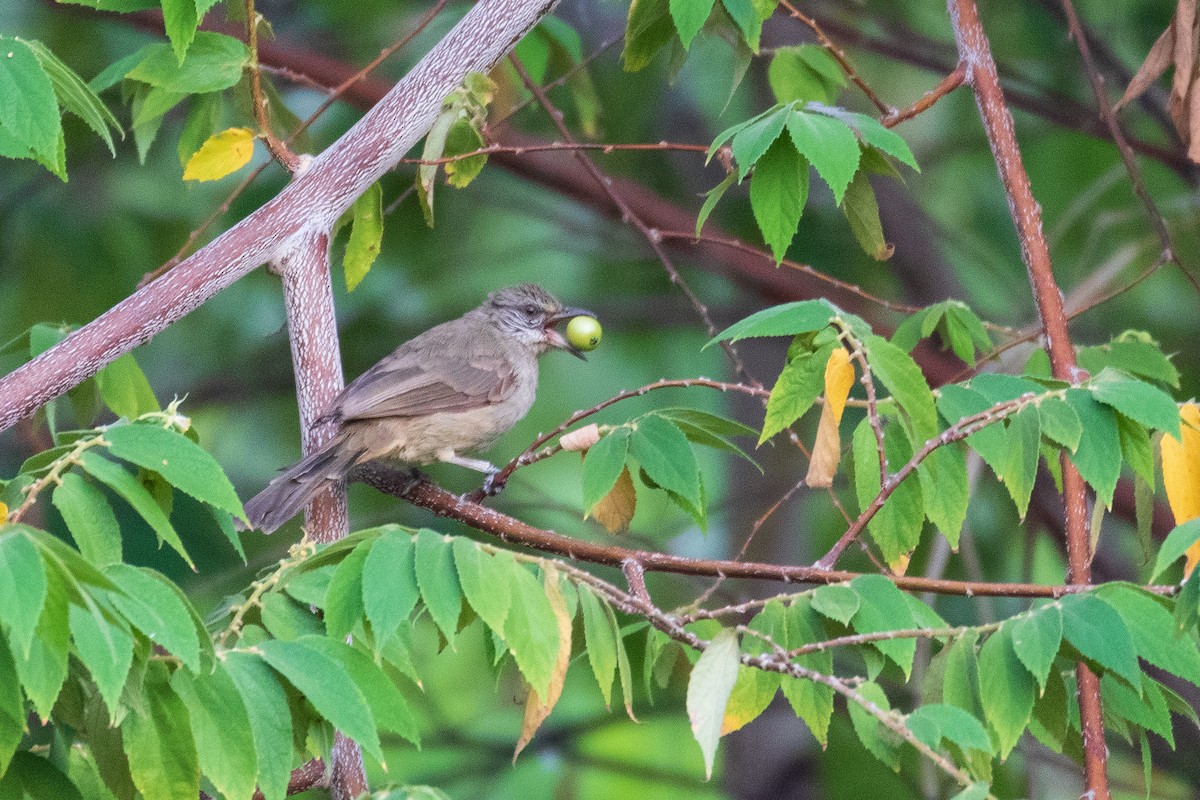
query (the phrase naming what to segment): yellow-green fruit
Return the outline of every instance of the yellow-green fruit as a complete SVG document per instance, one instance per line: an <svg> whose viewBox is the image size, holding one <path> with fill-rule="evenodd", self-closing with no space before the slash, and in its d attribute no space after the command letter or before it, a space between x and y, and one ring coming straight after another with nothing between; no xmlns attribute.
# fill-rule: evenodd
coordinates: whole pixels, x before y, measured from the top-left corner
<svg viewBox="0 0 1200 800"><path fill-rule="evenodd" d="M569 321L566 328L566 339L570 345L582 351L591 351L597 348L602 338L602 329L598 320L590 316L576 316Z"/></svg>

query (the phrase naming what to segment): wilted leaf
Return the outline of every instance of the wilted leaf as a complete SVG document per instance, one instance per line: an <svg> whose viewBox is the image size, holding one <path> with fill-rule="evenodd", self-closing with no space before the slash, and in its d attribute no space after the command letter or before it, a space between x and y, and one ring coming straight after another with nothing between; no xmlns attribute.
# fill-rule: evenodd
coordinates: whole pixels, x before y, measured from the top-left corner
<svg viewBox="0 0 1200 800"><path fill-rule="evenodd" d="M730 629L722 628L713 638L694 666L689 681L686 704L693 734L701 749L705 764L706 778L711 778L713 765L728 701L738 675L739 651L737 635Z"/></svg>
<svg viewBox="0 0 1200 800"><path fill-rule="evenodd" d="M612 534L626 529L634 516L636 509L636 490L628 467L624 467L613 487L605 496L592 507L590 514Z"/></svg>
<svg viewBox="0 0 1200 800"><path fill-rule="evenodd" d="M514 761L531 739L560 698L571 657L572 635L572 615L568 610L557 570L552 567L547 567L544 578L545 593L555 617L559 636L557 658L544 694L532 689L527 697L521 733L515 748Z"/></svg>

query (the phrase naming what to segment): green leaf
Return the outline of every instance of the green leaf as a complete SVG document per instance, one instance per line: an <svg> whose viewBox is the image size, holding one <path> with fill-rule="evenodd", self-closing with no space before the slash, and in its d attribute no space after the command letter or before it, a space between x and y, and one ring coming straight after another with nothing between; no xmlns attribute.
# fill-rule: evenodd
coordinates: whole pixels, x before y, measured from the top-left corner
<svg viewBox="0 0 1200 800"><path fill-rule="evenodd" d="M898 772L900 768L897 742L881 724L877 717L865 709L860 702L850 701L847 705L855 732L866 749L894 771ZM891 711L890 703L882 688L876 682L868 681L858 687L857 692L865 701L874 705L884 712Z"/></svg>
<svg viewBox="0 0 1200 800"><path fill-rule="evenodd" d="M195 0L162 0L162 7L166 33L178 62L182 64L194 37L199 23L199 17Z"/></svg>
<svg viewBox="0 0 1200 800"><path fill-rule="evenodd" d="M865 144L872 146L904 163L919 172L919 168L912 153L904 139L872 117L856 112L848 112L842 109L826 107L815 107L810 103L809 109L836 117L855 129Z"/></svg>
<svg viewBox="0 0 1200 800"><path fill-rule="evenodd" d="M776 48L768 70L768 80L777 103L813 101L831 104L836 98L838 88L846 85L846 79L840 68L830 55L819 45L808 44L797 46ZM858 150L857 140L854 145Z"/></svg>
<svg viewBox="0 0 1200 800"><path fill-rule="evenodd" d="M346 287L348 292L354 291L369 271L380 252L383 230L382 188L379 182L375 182L354 203L351 210L353 222L345 253L343 264Z"/></svg>
<svg viewBox="0 0 1200 800"><path fill-rule="evenodd" d="M1063 619L1063 636L1085 657L1120 676L1135 687L1140 685L1140 667L1129 631L1124 621L1114 608L1099 597L1091 593L1067 595L1060 601Z"/></svg>
<svg viewBox="0 0 1200 800"><path fill-rule="evenodd" d="M932 704L919 706L905 720L906 727L920 740L933 749L937 749L943 739L953 743L964 750L972 749L987 753L991 753L991 743L983 726L976 718L962 709L952 705Z"/></svg>
<svg viewBox="0 0 1200 800"><path fill-rule="evenodd" d="M105 437L111 444L110 451L120 458L160 474L168 483L198 500L228 512L247 523L243 508L232 485L214 458L183 434L152 424L116 425L105 432Z"/></svg>
<svg viewBox="0 0 1200 800"><path fill-rule="evenodd" d="M224 667L239 693L248 713L249 726L257 759L257 784L266 800L282 800L286 797L292 759L292 722L285 692L272 672L257 654L233 651L225 654Z"/></svg>
<svg viewBox="0 0 1200 800"><path fill-rule="evenodd" d="M362 568L362 591L365 613L374 634L377 653L407 619L420 597L415 568L415 548L412 537L394 528L381 534L373 544Z"/></svg>
<svg viewBox="0 0 1200 800"><path fill-rule="evenodd" d="M1078 415L1071 406L1058 397L1048 397L1040 402L1037 407L1041 420L1042 435L1073 452L1077 449L1082 435L1082 425Z"/></svg>
<svg viewBox="0 0 1200 800"><path fill-rule="evenodd" d="M1147 675L1141 675L1140 693L1135 691L1126 684L1116 679L1110 674L1105 674L1100 681L1102 701L1106 714L1120 718L1153 732L1162 738L1173 748L1175 747L1170 712L1164 696L1157 683Z"/></svg>
<svg viewBox="0 0 1200 800"><path fill-rule="evenodd" d="M48 583L45 567L35 545L20 528L10 528L0 534L0 620L8 629L9 638L18 658L28 656L47 599Z"/></svg>
<svg viewBox="0 0 1200 800"><path fill-rule="evenodd" d="M758 54L763 20L769 17L774 8L774 3L769 5L750 0L722 0L722 4L744 36L747 45L753 53Z"/></svg>
<svg viewBox="0 0 1200 800"><path fill-rule="evenodd" d="M582 480L583 502L585 517L612 490L624 467L632 432L627 428L619 428L602 437L595 445L588 449L582 464Z"/></svg>
<svg viewBox="0 0 1200 800"><path fill-rule="evenodd" d="M737 177L736 172L730 172L720 183L705 193L705 199L697 217L695 232L697 239L701 234L702 228L716 205L726 192L733 184Z"/></svg>
<svg viewBox="0 0 1200 800"><path fill-rule="evenodd" d="M126 74L127 78L180 94L198 94L223 90L232 87L241 79L243 71L249 61L249 50L241 41L230 36L208 31L195 32L185 59L179 60L171 46L160 44L145 48L142 60Z"/></svg>
<svg viewBox="0 0 1200 800"><path fill-rule="evenodd" d="M462 591L455 567L453 553L448 538L434 531L423 528L417 533L415 551L415 571L417 583L429 613L448 642L453 643L462 607Z"/></svg>
<svg viewBox="0 0 1200 800"><path fill-rule="evenodd" d="M1114 489L1119 478L1122 463L1119 436L1115 413L1110 407L1095 400L1087 390L1073 388L1066 390L1066 400L1079 416L1082 427L1082 434L1076 452L1070 455L1070 460L1078 469L1085 481L1095 489L1098 498L1106 507L1111 508Z"/></svg>
<svg viewBox="0 0 1200 800"><path fill-rule="evenodd" d="M1096 376L1109 366L1134 375L1149 379L1177 389L1180 385L1178 371L1159 347L1143 332L1127 331L1110 344L1103 346L1080 348L1078 355L1080 366Z"/></svg>
<svg viewBox="0 0 1200 800"><path fill-rule="evenodd" d="M0 797L10 800L54 798L54 800L84 800L79 790L59 768L62 761L62 755L52 751L49 758L44 758L27 751L16 753L6 774L0 775Z"/></svg>
<svg viewBox="0 0 1200 800"><path fill-rule="evenodd" d="M695 36L704 25L712 11L715 0L670 0L669 9L679 36L685 49L689 48Z"/></svg>
<svg viewBox="0 0 1200 800"><path fill-rule="evenodd" d="M893 565L913 551L919 542L925 514L920 479L910 472L892 492L884 504L868 522L868 530L879 545L887 562ZM853 437L853 445L855 490L860 510L865 510L881 492L878 444L868 418L864 418L856 428ZM885 455L889 465L902 465L910 460L912 452L907 438L897 425L887 425L884 430Z"/></svg>
<svg viewBox="0 0 1200 800"><path fill-rule="evenodd" d="M166 515L153 497L137 479L122 467L100 455L94 449L83 453L80 459L80 464L90 475L108 486L129 503L145 520L156 533L160 541L168 543L194 570L194 564Z"/></svg>
<svg viewBox="0 0 1200 800"><path fill-rule="evenodd" d="M304 642L345 667L351 678L368 705L380 731L394 733L419 746L419 733L416 722L404 697L400 694L397 686L387 674L367 655L343 642L321 637L312 637Z"/></svg>
<svg viewBox="0 0 1200 800"><path fill-rule="evenodd" d="M312 634L322 634L326 632L326 628L318 617L313 614L309 608L282 594L273 592L268 594L262 599L260 613L262 624L271 635L278 639L293 640ZM323 593L321 602L326 601Z"/></svg>
<svg viewBox="0 0 1200 800"><path fill-rule="evenodd" d="M115 607L153 643L162 647L176 657L194 673L200 670L199 641L190 613L185 605L166 583L149 570L122 564L114 564L105 568L105 573L121 591L109 592L108 598Z"/></svg>
<svg viewBox="0 0 1200 800"><path fill-rule="evenodd" d="M875 375L892 396L911 422L913 435L920 444L938 434L937 415L933 395L920 369L909 355L882 337L870 335L863 343L869 363Z"/></svg>
<svg viewBox="0 0 1200 800"><path fill-rule="evenodd" d="M512 601L511 583L513 570L521 569L508 553L494 557L485 552L480 545L466 538L458 537L453 540L452 546L457 573L465 597L478 616L499 636L503 636L505 623Z"/></svg>
<svg viewBox="0 0 1200 800"><path fill-rule="evenodd" d="M811 162L814 167L833 192L836 204L841 205L847 188L858 169L860 154L858 141L854 134L843 122L827 116L803 111L794 111L787 118L787 129L797 151Z"/></svg>
<svg viewBox="0 0 1200 800"><path fill-rule="evenodd" d="M1173 618L1163 599L1131 585L1115 583L1099 588L1096 593L1120 614L1132 638L1137 654L1151 664L1200 686L1200 651L1188 637L1176 637Z"/></svg>
<svg viewBox="0 0 1200 800"><path fill-rule="evenodd" d="M736 632L723 627L712 639L693 667L689 680L686 705L693 734L701 750L705 765L706 779L710 779L721 732L726 707L738 675L739 659L740 654Z"/></svg>
<svg viewBox="0 0 1200 800"><path fill-rule="evenodd" d="M758 438L759 432L747 425L708 412L687 408L658 409L655 414L666 418L679 427L690 442L736 454L758 467L757 463L743 450L727 438L733 436L750 436Z"/></svg>
<svg viewBox="0 0 1200 800"><path fill-rule="evenodd" d="M1048 675L1061 643L1063 624L1061 608L1058 604L1051 603L1035 611L1012 618L1005 624L1010 627L1011 644L1016 655L1036 680L1042 692L1044 692Z"/></svg>
<svg viewBox="0 0 1200 800"><path fill-rule="evenodd" d="M1012 635L1008 626L1003 626L987 639L980 652L978 666L980 697L989 727L993 733L1001 759L1006 759L1021 736L1031 717L1035 696L1035 686L1033 678L1016 654L1012 641Z"/></svg>
<svg viewBox="0 0 1200 800"><path fill-rule="evenodd" d="M291 642L268 640L257 645L263 660L284 677L309 700L318 712L344 734L358 743L374 760L384 763L375 722L366 701L343 665L306 643L299 641Z"/></svg>
<svg viewBox="0 0 1200 800"><path fill-rule="evenodd" d="M133 639L125 625L111 624L94 604L90 611L73 604L68 609L69 625L77 656L90 673L109 712L110 718L115 720L118 716L118 704L132 663L133 651Z"/></svg>
<svg viewBox="0 0 1200 800"><path fill-rule="evenodd" d="M461 118L452 125L447 133L443 157L455 157L475 152L485 147L486 142L472 120ZM446 162L443 166L448 184L456 188L465 188L479 175L487 162L488 155L481 153L453 161ZM382 239L382 209L380 205L379 225L380 229L379 235Z"/></svg>
<svg viewBox="0 0 1200 800"><path fill-rule="evenodd" d="M41 65L33 49L25 42L12 37L0 36L0 45L5 57L0 59L0 128L15 141L18 148L24 148L39 160L55 162L62 129L58 103L51 79Z"/></svg>
<svg viewBox="0 0 1200 800"><path fill-rule="evenodd" d="M829 727L833 711L833 691L831 687L810 680L784 676L779 687L796 715L803 720L823 748L827 745ZM807 643L820 641L826 638L823 625L814 608L814 600L800 595L786 608L784 646L790 650ZM826 650L807 654L794 659L797 664L823 674L833 674L832 653ZM822 588L848 588L834 585ZM857 604L857 595L849 590Z"/></svg>
<svg viewBox="0 0 1200 800"><path fill-rule="evenodd" d="M1016 414L1009 417L1008 443L1009 447L1002 477L1005 486L1016 505L1020 519L1024 521L1037 471L1037 466L1040 453L1039 447L1041 438L1040 420L1037 408L1028 405Z"/></svg>
<svg viewBox="0 0 1200 800"><path fill-rule="evenodd" d="M365 541L359 545L338 564L334 571L327 589L323 606L325 627L329 636L343 639L351 633L364 614L365 583L364 578L364 564L372 547L376 542Z"/></svg>
<svg viewBox="0 0 1200 800"><path fill-rule="evenodd" d="M121 726L123 743L133 781L143 796L157 800L194 800L199 794L199 767L195 745L187 721L189 717L188 709L168 684L165 665L151 661L146 676L144 701L141 707L127 714Z"/></svg>
<svg viewBox="0 0 1200 800"><path fill-rule="evenodd" d="M803 209L807 201L809 185L808 162L789 141L779 137L757 160L750 188L751 206L757 223L766 243L770 246L778 267L785 256L795 235ZM736 149L739 139L735 135L734 144Z"/></svg>
<svg viewBox="0 0 1200 800"><path fill-rule="evenodd" d="M960 444L953 443L934 449L918 468L918 472L924 509L928 518L944 535L952 548L957 549L960 535L965 520L970 497L970 491L964 449Z"/></svg>
<svg viewBox="0 0 1200 800"><path fill-rule="evenodd" d="M1136 474L1147 484L1152 486L1156 483L1154 451L1148 429L1118 412L1117 418L1119 437L1124 460Z"/></svg>
<svg viewBox="0 0 1200 800"><path fill-rule="evenodd" d="M875 633L893 630L913 629L917 625L903 593L888 579L880 575L862 575L851 581L850 586L859 596L861 604L852 621L854 629L861 633ZM874 641L874 646L903 670L907 679L910 675L917 641L912 638L899 638Z"/></svg>
<svg viewBox="0 0 1200 800"><path fill-rule="evenodd" d="M858 593L849 584L830 584L816 588L813 594L811 602L812 608L827 617L847 626L859 610L862 601Z"/></svg>
<svg viewBox="0 0 1200 800"><path fill-rule="evenodd" d="M659 416L647 415L637 421L635 430L630 439L630 451L640 464L642 468L659 487L678 495L697 509L702 506L699 472L691 446L680 429L669 421Z"/></svg>
<svg viewBox="0 0 1200 800"><path fill-rule="evenodd" d="M989 409L994 405L986 397L972 389L955 384L951 384L941 387L937 406L942 415L951 425ZM981 429L966 438L966 443L978 453L998 477L1004 474L1008 451L1007 433L1002 422L997 421Z"/></svg>
<svg viewBox="0 0 1200 800"><path fill-rule="evenodd" d="M1186 632L1190 632L1200 620L1200 570L1193 570L1191 575L1184 581L1176 598L1174 614L1177 635Z"/></svg>
<svg viewBox="0 0 1200 800"><path fill-rule="evenodd" d="M0 775L4 774L26 732L27 714L21 688L17 678L16 666L6 640L0 636L0 676L4 676L0 681Z"/></svg>
<svg viewBox="0 0 1200 800"><path fill-rule="evenodd" d="M670 13L668 0L632 0L627 19L624 48L621 57L625 72L637 72L649 65L660 49L672 41L675 34L675 28Z"/></svg>
<svg viewBox="0 0 1200 800"><path fill-rule="evenodd" d="M58 486L53 491L52 502L61 514L74 541L85 558L94 564L101 567L122 561L122 544L120 527L110 505L102 492L73 470L63 475Z"/></svg>
<svg viewBox="0 0 1200 800"><path fill-rule="evenodd" d="M874 259L880 261L889 259L894 251L894 246L885 239L879 212L877 199L866 173L860 170L847 187L840 207L856 240L865 253Z"/></svg>
<svg viewBox="0 0 1200 800"><path fill-rule="evenodd" d="M836 344L829 344L816 352L797 356L785 365L768 399L762 433L759 438L760 445L792 424L810 409L818 396L825 390L824 376L828 360Z"/></svg>
<svg viewBox="0 0 1200 800"><path fill-rule="evenodd" d="M110 110L86 82L43 44L37 41L25 41L25 45L30 49L51 81L56 95L63 109L79 116L91 130L105 142L112 155L116 155L110 128L123 135L120 123Z"/></svg>
<svg viewBox="0 0 1200 800"><path fill-rule="evenodd" d="M822 330L828 326L833 318L839 315L840 311L824 299L792 302L771 307L758 312L732 325L711 339L704 347L708 347L722 340L733 342L750 337L789 336Z"/></svg>
<svg viewBox="0 0 1200 800"><path fill-rule="evenodd" d="M16 668L15 672L38 716L44 721L48 721L57 698L67 676L69 636L67 588L57 572L51 571L47 576L45 597L33 636L24 651L14 647L12 653ZM15 644L10 635L10 645Z"/></svg>
<svg viewBox="0 0 1200 800"><path fill-rule="evenodd" d="M990 794L990 784L980 781L974 783L955 794L951 800L985 800Z"/></svg>
<svg viewBox="0 0 1200 800"><path fill-rule="evenodd" d="M1131 419L1149 428L1161 430L1180 440L1180 413L1175 401L1162 390L1107 367L1089 383L1094 399L1115 409Z"/></svg>
<svg viewBox="0 0 1200 800"><path fill-rule="evenodd" d="M556 664L559 641L557 619L541 584L527 568L512 569L512 603L504 625L504 637L521 673L539 696L544 697Z"/></svg>
<svg viewBox="0 0 1200 800"><path fill-rule="evenodd" d="M585 584L578 584L579 596L583 619L585 644L593 673L607 708L611 702L612 686L616 670L616 653L618 632L612 625L601 604L591 588Z"/></svg>
<svg viewBox="0 0 1200 800"><path fill-rule="evenodd" d="M134 419L145 413L159 410L160 406L146 377L132 353L126 353L96 373L96 380L102 399L107 407L119 417Z"/></svg>
<svg viewBox="0 0 1200 800"><path fill-rule="evenodd" d="M200 770L226 798L250 798L254 791L258 772L255 745L248 712L236 685L219 661L211 673L192 674L185 670L176 670L171 679L171 686L187 708L187 717L196 747Z"/></svg>
<svg viewBox="0 0 1200 800"><path fill-rule="evenodd" d="M790 111L785 107L779 107L737 131L732 140L732 153L738 167L738 180L742 182L759 160L770 148L783 131Z"/></svg>
<svg viewBox="0 0 1200 800"><path fill-rule="evenodd" d="M218 132L221 110L221 94L217 92L192 95L189 101L188 113L177 144L177 152L181 167L186 168L191 158L211 136Z"/></svg>

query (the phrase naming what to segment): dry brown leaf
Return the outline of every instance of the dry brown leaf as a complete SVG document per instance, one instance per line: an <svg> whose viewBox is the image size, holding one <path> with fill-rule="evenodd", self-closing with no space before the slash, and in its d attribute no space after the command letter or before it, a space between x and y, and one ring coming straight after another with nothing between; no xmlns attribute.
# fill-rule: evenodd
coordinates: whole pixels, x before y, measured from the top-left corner
<svg viewBox="0 0 1200 800"><path fill-rule="evenodd" d="M840 462L841 444L839 431L832 403L826 402L823 406L807 472L805 482L809 487L826 488L831 486Z"/></svg>
<svg viewBox="0 0 1200 800"><path fill-rule="evenodd" d="M1163 470L1163 479L1169 506L1178 525L1200 516L1200 406L1189 402L1181 408L1181 440L1169 434L1163 436L1160 444ZM1186 550L1185 576L1189 576L1200 558L1200 542Z"/></svg>
<svg viewBox="0 0 1200 800"><path fill-rule="evenodd" d="M1132 79L1123 96L1114 107L1115 111L1140 96L1165 72L1172 62L1172 56L1174 49L1174 37L1175 25L1173 20L1151 48L1146 58Z"/></svg>
<svg viewBox="0 0 1200 800"><path fill-rule="evenodd" d="M513 756L514 763L520 753L531 740L560 698L570 660L572 645L572 620L561 589L558 571L548 564L545 568L545 593L556 618L559 635L559 646L555 666L547 688L547 698L543 701L535 691L531 690L527 697L521 733Z"/></svg>
<svg viewBox="0 0 1200 800"><path fill-rule="evenodd" d="M1200 41L1200 18L1197 13L1197 0L1178 0L1175 13L1168 27L1151 48L1145 60L1132 79L1116 108L1123 106L1138 97L1170 67L1174 69L1167 110L1177 131L1187 148L1188 159L1200 163Z"/></svg>
<svg viewBox="0 0 1200 800"><path fill-rule="evenodd" d="M634 516L636 508L636 490L629 471L625 466L611 491L592 508L590 515L603 525L608 532L613 533L625 530Z"/></svg>
<svg viewBox="0 0 1200 800"><path fill-rule="evenodd" d="M601 440L597 424L590 424L584 427L563 435L559 441L563 449L569 451L585 451Z"/></svg>

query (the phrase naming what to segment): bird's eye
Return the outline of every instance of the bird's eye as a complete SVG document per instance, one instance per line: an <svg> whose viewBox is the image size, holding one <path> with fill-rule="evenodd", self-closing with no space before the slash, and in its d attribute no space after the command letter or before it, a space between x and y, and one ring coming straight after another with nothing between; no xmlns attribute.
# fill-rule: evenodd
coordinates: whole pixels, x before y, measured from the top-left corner
<svg viewBox="0 0 1200 800"><path fill-rule="evenodd" d="M536 317L538 314L538 308L532 304L527 304L524 309L525 314L530 317Z"/></svg>

